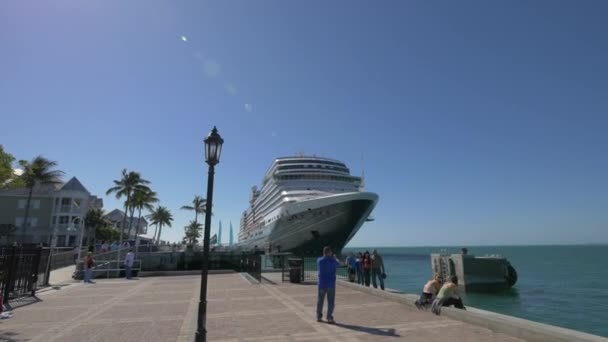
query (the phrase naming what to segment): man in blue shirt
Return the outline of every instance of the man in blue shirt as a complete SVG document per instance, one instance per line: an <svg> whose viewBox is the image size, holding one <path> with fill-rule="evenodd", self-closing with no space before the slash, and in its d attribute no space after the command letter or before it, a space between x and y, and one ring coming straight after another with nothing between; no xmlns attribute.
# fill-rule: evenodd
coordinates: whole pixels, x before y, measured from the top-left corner
<svg viewBox="0 0 608 342"><path fill-rule="evenodd" d="M325 297L327 295L328 306L327 315L327 322L331 324L335 323L333 315L335 300L336 271L340 263L337 258L334 256L331 247L326 246L323 250L323 257L318 258L317 262L318 276L318 290L317 313L317 321L322 322L322 314Z"/></svg>

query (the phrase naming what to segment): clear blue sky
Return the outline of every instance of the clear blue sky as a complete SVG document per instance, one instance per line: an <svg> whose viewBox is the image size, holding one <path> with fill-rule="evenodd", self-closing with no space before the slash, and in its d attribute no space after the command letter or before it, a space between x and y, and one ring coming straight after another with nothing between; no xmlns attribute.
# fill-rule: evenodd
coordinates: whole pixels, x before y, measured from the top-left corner
<svg viewBox="0 0 608 342"><path fill-rule="evenodd" d="M29 159L39 154L58 161L68 177L76 175L93 194L103 195L124 168L142 172L177 219L165 237L177 241L192 213L177 210L196 194L206 194L206 171L202 140L215 124L226 141L216 177L214 224L223 219L225 241L230 219L237 230L240 215L247 206L250 187L259 183L274 157L304 152L346 161L355 175L365 170L367 189L380 195L374 222L365 225L350 245L456 245L608 242L608 1L247 1L69 0L34 2L10 0L0 2L0 143L19 158ZM121 205L114 198L104 197L106 209Z"/></svg>

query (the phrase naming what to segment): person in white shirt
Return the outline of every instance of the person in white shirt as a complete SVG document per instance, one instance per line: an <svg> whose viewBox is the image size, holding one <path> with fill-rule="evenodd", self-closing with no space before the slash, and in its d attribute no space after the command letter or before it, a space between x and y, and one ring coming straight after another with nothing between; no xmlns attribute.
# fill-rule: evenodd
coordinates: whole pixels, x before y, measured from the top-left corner
<svg viewBox="0 0 608 342"><path fill-rule="evenodd" d="M130 249L125 258L124 265L125 263L126 273L126 279L132 279L132 269L134 262L134 254L132 250L133 249Z"/></svg>

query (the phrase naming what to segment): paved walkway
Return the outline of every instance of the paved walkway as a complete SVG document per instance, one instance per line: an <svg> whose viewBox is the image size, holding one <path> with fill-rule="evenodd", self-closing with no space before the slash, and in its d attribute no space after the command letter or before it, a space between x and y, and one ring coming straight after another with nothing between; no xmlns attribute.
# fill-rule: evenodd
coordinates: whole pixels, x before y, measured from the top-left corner
<svg viewBox="0 0 608 342"><path fill-rule="evenodd" d="M210 275L207 325L209 341L366 341L493 341L522 341L479 327L442 317L341 286L337 290L335 318L339 324L317 323L315 318L316 286L276 283L253 284L240 274ZM0 321L0 341L32 341L36 342L71 341L147 341L192 341L196 325L200 281L198 276L156 277L130 281L122 279L101 280L95 285L75 284L40 294L43 301L14 310L14 318Z"/></svg>
<svg viewBox="0 0 608 342"><path fill-rule="evenodd" d="M68 266L54 270L53 269L50 273L49 283L52 285L57 285L74 282L74 280L72 277L75 271L75 265Z"/></svg>

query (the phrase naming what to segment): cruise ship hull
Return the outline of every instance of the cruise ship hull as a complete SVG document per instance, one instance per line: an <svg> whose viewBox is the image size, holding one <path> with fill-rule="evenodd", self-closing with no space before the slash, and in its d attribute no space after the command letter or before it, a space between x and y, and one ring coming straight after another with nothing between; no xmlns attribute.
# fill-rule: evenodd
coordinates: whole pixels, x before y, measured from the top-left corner
<svg viewBox="0 0 608 342"><path fill-rule="evenodd" d="M287 203L283 206L279 215L280 218L263 228L264 234L258 238L245 241L240 245L245 248L252 248L256 247L270 253L283 252L290 252L302 255L315 255L320 254L324 246L331 246L336 253L340 253L342 249L354 236L366 220L378 201L378 197L375 193L363 192L331 195L303 201Z"/></svg>

